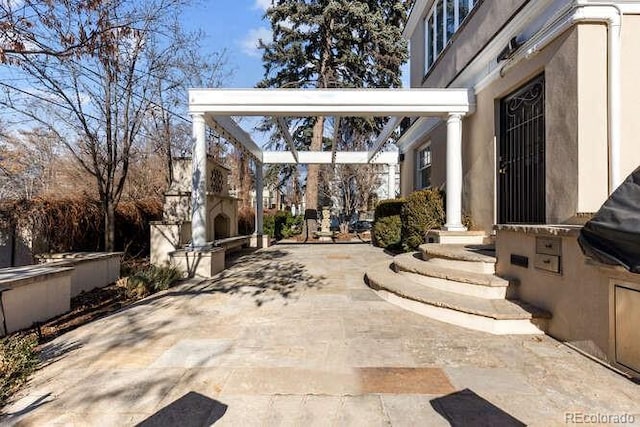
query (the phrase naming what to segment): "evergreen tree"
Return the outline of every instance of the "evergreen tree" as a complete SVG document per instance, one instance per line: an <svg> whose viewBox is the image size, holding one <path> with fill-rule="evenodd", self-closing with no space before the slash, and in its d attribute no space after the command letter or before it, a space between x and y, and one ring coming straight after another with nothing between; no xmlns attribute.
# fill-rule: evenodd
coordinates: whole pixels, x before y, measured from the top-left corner
<svg viewBox="0 0 640 427"><path fill-rule="evenodd" d="M259 83L258 87L287 88L386 88L399 87L401 83L400 67L408 58L406 43L401 34L412 0L274 0L266 15L272 27L273 40L262 43L265 78ZM306 204L308 208L317 208L318 176L318 165L309 165L307 171ZM323 150L324 117L317 117L305 123L312 128L312 135L307 147L313 151Z"/></svg>

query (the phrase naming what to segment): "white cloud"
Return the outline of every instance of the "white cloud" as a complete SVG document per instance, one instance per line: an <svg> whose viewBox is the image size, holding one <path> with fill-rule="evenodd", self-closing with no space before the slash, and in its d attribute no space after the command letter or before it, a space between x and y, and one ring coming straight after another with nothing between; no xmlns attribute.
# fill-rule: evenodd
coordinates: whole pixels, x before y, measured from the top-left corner
<svg viewBox="0 0 640 427"><path fill-rule="evenodd" d="M254 8L257 9L261 9L265 11L272 5L272 0L255 0Z"/></svg>
<svg viewBox="0 0 640 427"><path fill-rule="evenodd" d="M271 30L264 27L258 27L260 28L251 29L240 43L243 52L248 55L256 57L260 56L261 52L258 46L259 39L266 43L270 42L272 38L272 34Z"/></svg>

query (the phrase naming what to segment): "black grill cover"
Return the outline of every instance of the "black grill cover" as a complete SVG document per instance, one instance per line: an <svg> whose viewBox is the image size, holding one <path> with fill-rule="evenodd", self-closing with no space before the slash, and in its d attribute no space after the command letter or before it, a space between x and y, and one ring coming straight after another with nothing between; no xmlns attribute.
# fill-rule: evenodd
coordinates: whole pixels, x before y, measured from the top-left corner
<svg viewBox="0 0 640 427"><path fill-rule="evenodd" d="M640 166L617 188L591 220L586 223L580 234L578 241L585 255L605 264L620 265L633 273L640 273Z"/></svg>

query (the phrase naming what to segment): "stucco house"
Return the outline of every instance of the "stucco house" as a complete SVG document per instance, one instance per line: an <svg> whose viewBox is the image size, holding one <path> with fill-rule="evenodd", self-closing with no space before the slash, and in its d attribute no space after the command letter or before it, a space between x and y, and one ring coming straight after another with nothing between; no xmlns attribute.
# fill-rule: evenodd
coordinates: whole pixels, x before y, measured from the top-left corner
<svg viewBox="0 0 640 427"><path fill-rule="evenodd" d="M582 225L640 163L640 102L640 1L529 0L417 0L408 20L404 35L410 42L410 79L412 88L461 88L471 90L475 97L475 109L468 114L415 118L399 140L402 196L426 187L462 190L461 210L471 217L475 229L487 234L495 233L496 275L509 281L507 299L543 310L549 315L541 329L578 350L639 377L640 368L640 277L621 268L602 266L583 255L576 241ZM451 263L453 249L444 244L421 247L427 265L418 265L411 258L395 260L396 271L420 273L428 278L419 283L430 287L429 294L419 286L411 296L406 284L393 291L393 276L382 269L375 284L395 300L447 321L459 316L458 323L477 328L484 319L476 315L474 298L459 305L449 293L463 291L452 286L453 271L447 270L449 282L436 289L438 259L448 259L455 270L466 266L462 261L482 261L483 257L457 250L457 265ZM462 147L451 146L451 130L456 121L461 121ZM470 282L466 276L457 282Z"/></svg>
<svg viewBox="0 0 640 427"><path fill-rule="evenodd" d="M558 0L417 0L406 26L405 36L410 42L410 79L412 88L467 88L475 90L476 112L464 118L462 136L463 210L479 229L490 230L496 223L527 223L548 224L580 222L582 214L595 212L615 187L640 164L639 134L640 62L640 1L601 2ZM406 195L416 189L443 186L446 182L446 119L423 118L416 120L400 141L402 194Z"/></svg>

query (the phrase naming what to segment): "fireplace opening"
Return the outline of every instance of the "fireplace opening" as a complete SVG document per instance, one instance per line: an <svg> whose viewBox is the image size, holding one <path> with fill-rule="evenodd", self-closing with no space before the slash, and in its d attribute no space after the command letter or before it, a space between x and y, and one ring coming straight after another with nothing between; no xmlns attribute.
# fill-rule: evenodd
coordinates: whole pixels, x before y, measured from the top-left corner
<svg viewBox="0 0 640 427"><path fill-rule="evenodd" d="M214 219L214 239L217 240L223 239L231 237L231 222L229 217L221 213L217 215Z"/></svg>

